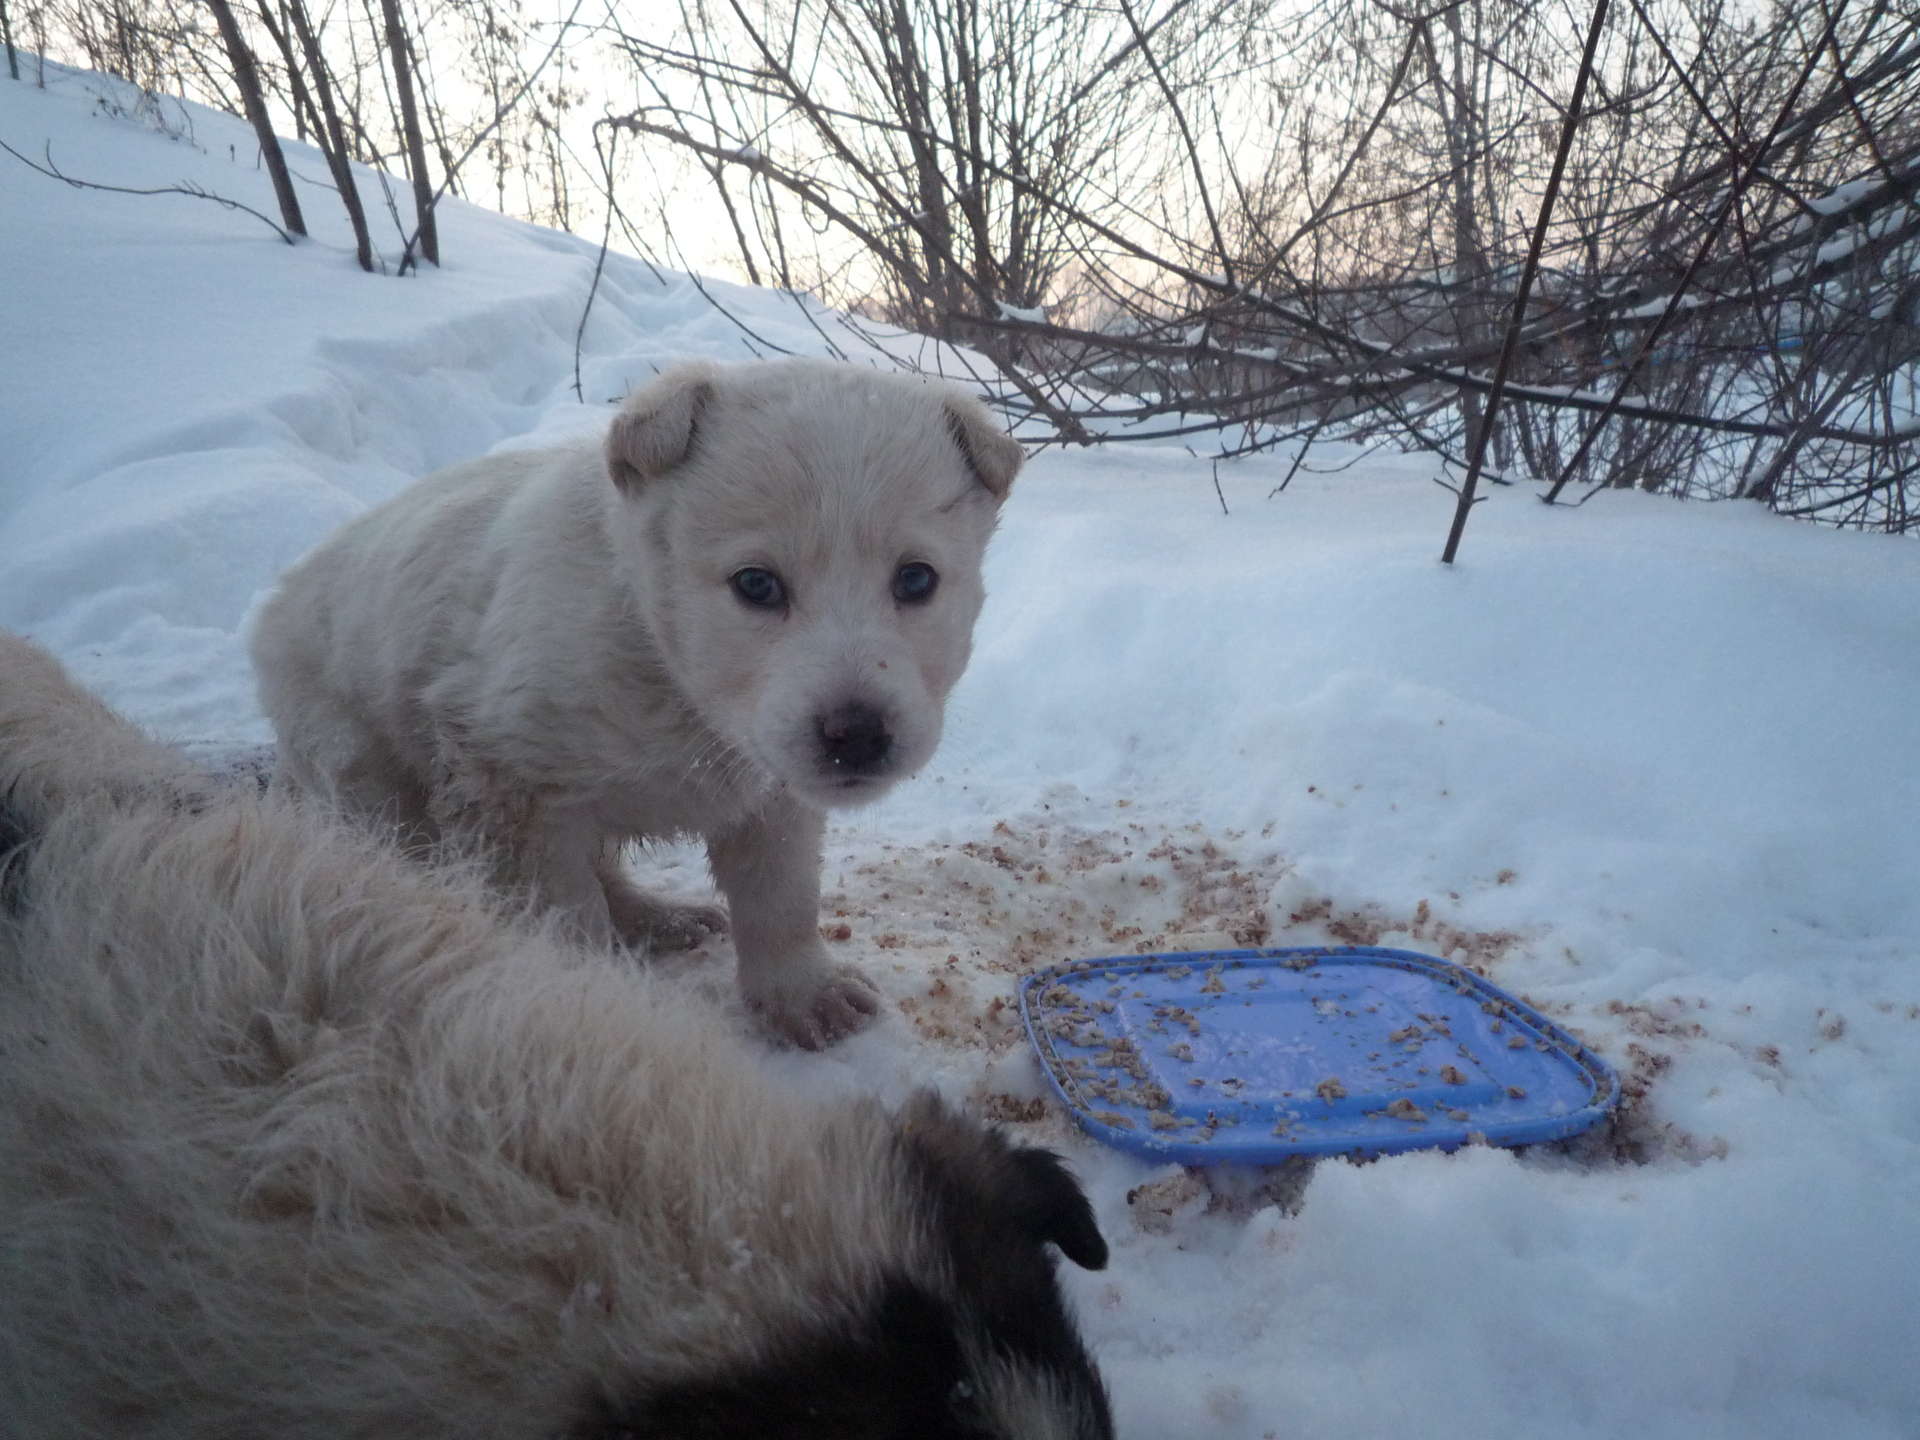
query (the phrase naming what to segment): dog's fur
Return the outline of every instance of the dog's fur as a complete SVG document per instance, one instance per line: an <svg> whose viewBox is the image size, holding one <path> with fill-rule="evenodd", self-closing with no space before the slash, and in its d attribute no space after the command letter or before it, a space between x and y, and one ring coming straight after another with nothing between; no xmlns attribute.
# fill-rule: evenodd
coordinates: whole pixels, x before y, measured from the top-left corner
<svg viewBox="0 0 1920 1440"><path fill-rule="evenodd" d="M786 1039L817 1047L867 1022L879 1000L859 973L831 965L817 928L823 808L867 803L926 762L939 740L945 698L965 667L982 598L981 558L1022 455L979 403L953 387L814 360L728 367L689 363L634 394L614 418L602 454L587 448L495 455L431 476L347 527L292 569L261 613L252 643L262 702L277 731L285 780L424 841L486 850L509 886L561 911L589 939L676 948L727 922L716 908L672 906L632 888L619 869L626 842L681 833L704 837L715 880L728 899L743 994ZM734 584L745 571L776 577L782 604L752 605ZM931 596L903 599L896 593L908 566L936 572Z"/></svg>
<svg viewBox="0 0 1920 1440"><path fill-rule="evenodd" d="M409 862L391 844L282 796L211 785L76 689L44 652L0 632L0 1028L0 1433L12 1440L496 1440L821 1440L838 1437L1108 1440L1108 1405L1060 1299L1047 1244L1092 1267L1107 1254L1085 1199L1054 1156L1009 1142L927 1097L892 1115L873 1102L810 1103L771 1085L715 1010L500 911L497 895L464 873Z"/></svg>

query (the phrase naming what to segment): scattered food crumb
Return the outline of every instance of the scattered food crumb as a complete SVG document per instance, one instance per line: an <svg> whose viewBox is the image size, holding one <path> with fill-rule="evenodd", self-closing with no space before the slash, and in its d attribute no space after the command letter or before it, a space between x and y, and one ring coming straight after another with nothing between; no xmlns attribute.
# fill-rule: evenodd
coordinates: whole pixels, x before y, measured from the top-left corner
<svg viewBox="0 0 1920 1440"><path fill-rule="evenodd" d="M1183 1169L1177 1173L1144 1183L1128 1191L1126 1197L1129 1212L1138 1228L1150 1234L1165 1234L1170 1230L1177 1213L1206 1199L1207 1187L1204 1178L1193 1170Z"/></svg>

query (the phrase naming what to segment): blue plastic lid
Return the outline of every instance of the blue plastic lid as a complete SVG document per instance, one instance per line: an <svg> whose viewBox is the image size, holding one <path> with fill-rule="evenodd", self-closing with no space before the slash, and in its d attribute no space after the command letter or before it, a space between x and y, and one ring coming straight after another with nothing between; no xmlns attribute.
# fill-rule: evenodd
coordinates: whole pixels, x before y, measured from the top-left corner
<svg viewBox="0 0 1920 1440"><path fill-rule="evenodd" d="M1020 995L1023 1019L1049 1079L1079 1123L1098 1139L1144 1156L1189 1164L1274 1163L1293 1155L1378 1154L1479 1142L1513 1145L1563 1138L1593 1126L1618 1099L1619 1083L1611 1068L1566 1031L1470 970L1431 956L1373 946L1218 951L1080 960L1026 977Z"/></svg>

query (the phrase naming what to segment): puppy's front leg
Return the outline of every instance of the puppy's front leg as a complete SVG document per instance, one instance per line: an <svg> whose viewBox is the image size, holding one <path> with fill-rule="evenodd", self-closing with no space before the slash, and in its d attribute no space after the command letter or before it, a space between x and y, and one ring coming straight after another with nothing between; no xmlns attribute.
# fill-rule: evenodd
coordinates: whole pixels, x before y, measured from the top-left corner
<svg viewBox="0 0 1920 1440"><path fill-rule="evenodd" d="M858 972L830 961L819 933L819 878L823 816L783 798L770 804L749 822L708 837L709 860L717 884L728 898L742 990L747 1001L781 1037L805 1048L817 1050L863 1027L878 1013L880 998L871 984Z"/></svg>

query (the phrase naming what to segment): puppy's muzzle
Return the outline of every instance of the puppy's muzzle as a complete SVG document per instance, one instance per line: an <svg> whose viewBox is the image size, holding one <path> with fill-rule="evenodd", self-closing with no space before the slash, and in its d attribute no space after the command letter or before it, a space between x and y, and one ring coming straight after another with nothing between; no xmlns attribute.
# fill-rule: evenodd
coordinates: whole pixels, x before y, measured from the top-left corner
<svg viewBox="0 0 1920 1440"><path fill-rule="evenodd" d="M875 707L861 702L852 702L820 716L816 723L822 758L829 774L851 780L874 778L886 773L894 748L894 739L885 715Z"/></svg>

